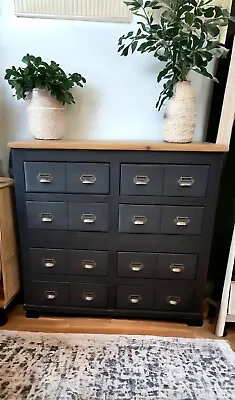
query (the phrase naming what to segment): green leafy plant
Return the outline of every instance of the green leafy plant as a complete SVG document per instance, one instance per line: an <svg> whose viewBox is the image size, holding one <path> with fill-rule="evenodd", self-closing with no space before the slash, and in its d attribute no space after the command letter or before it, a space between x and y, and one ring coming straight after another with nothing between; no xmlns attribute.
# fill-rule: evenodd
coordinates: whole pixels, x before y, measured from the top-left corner
<svg viewBox="0 0 235 400"><path fill-rule="evenodd" d="M75 103L73 95L70 91L75 84L81 87L86 83L86 79L77 73L70 74L66 75L60 65L53 61L49 64L43 61L41 57L37 57L28 54L22 58L22 62L27 66L17 68L13 66L11 69L7 69L5 77L12 89L15 89L15 96L19 99L26 99L35 88L46 89L50 94L52 96L64 104L68 104Z"/></svg>
<svg viewBox="0 0 235 400"><path fill-rule="evenodd" d="M156 0L150 1L134 0L124 2L134 14L143 19L143 21L138 21L138 29L136 33L132 31L120 38L118 44L119 46L118 51L122 56L126 56L130 53L137 51L141 53L153 53L154 57L165 63L164 67L157 77L157 83L164 79L163 89L159 97L156 107L160 110L165 100L172 97L174 93L174 87L177 82L187 80L189 72L192 70L207 77L216 81L216 79L208 70L208 65L213 57L226 57L228 51L220 41L220 28L228 25L229 20L235 20L230 15L227 9L212 4L212 0ZM160 16L160 21L156 21L155 14L155 10L159 10Z"/></svg>

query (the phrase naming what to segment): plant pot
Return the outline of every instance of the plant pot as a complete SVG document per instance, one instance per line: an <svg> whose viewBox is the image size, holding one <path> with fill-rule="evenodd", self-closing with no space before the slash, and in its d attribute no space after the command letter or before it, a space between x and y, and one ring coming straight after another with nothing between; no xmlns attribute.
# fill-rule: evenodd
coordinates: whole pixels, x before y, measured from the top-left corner
<svg viewBox="0 0 235 400"><path fill-rule="evenodd" d="M60 139L64 136L66 128L66 107L49 94L47 90L41 89L34 89L31 94L27 101L28 105L27 108L29 128L33 136L37 139Z"/></svg>
<svg viewBox="0 0 235 400"><path fill-rule="evenodd" d="M164 134L164 140L168 142L183 143L188 143L192 141L195 130L196 122L196 103L192 87L191 82L187 81L183 81L177 83L175 87L175 92L169 103L167 114L165 119Z"/></svg>

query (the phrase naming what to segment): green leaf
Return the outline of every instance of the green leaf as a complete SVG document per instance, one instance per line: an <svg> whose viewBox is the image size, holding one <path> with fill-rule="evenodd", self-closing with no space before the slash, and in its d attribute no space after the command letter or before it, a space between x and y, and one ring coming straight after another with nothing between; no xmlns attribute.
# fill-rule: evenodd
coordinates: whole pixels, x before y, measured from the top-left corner
<svg viewBox="0 0 235 400"><path fill-rule="evenodd" d="M205 10L204 15L206 18L210 18L214 16L214 10L215 12L214 7L209 7Z"/></svg>
<svg viewBox="0 0 235 400"><path fill-rule="evenodd" d="M131 44L131 49L133 54L136 49L138 44L138 43L139 42L135 41Z"/></svg>
<svg viewBox="0 0 235 400"><path fill-rule="evenodd" d="M193 14L192 14L189 12L188 11L185 15L185 20L188 25L192 25L194 18Z"/></svg>
<svg viewBox="0 0 235 400"><path fill-rule="evenodd" d="M220 29L217 27L219 26L208 24L207 23L206 28L208 33L213 37L217 37L220 33Z"/></svg>

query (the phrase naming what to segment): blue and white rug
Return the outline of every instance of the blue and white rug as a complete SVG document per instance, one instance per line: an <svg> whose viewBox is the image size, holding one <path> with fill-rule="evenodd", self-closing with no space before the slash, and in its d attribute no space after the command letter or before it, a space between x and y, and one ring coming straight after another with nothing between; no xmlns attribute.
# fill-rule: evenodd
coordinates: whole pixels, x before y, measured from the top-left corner
<svg viewBox="0 0 235 400"><path fill-rule="evenodd" d="M211 340L168 338L144 336L93 335L27 333L0 331L0 399L7 400L137 400L235 400L235 356L227 343L222 340L215 341Z"/></svg>

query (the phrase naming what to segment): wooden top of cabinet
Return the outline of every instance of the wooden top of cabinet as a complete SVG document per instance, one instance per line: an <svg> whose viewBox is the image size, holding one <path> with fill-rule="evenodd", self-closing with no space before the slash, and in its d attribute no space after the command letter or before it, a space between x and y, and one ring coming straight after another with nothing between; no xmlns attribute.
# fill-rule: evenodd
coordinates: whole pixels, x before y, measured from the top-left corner
<svg viewBox="0 0 235 400"><path fill-rule="evenodd" d="M221 144L192 142L194 143L182 144L161 142L147 141L107 141L101 140L97 141L89 140L84 141L74 140L33 140L29 141L17 141L8 143L8 147L14 149L41 149L48 150L46 149L65 150L108 150L113 151L117 150L128 151L169 151L192 152L226 152L229 150L228 146Z"/></svg>
<svg viewBox="0 0 235 400"><path fill-rule="evenodd" d="M0 177L0 189L10 186L14 185L13 184L13 180L10 178L4 177Z"/></svg>

